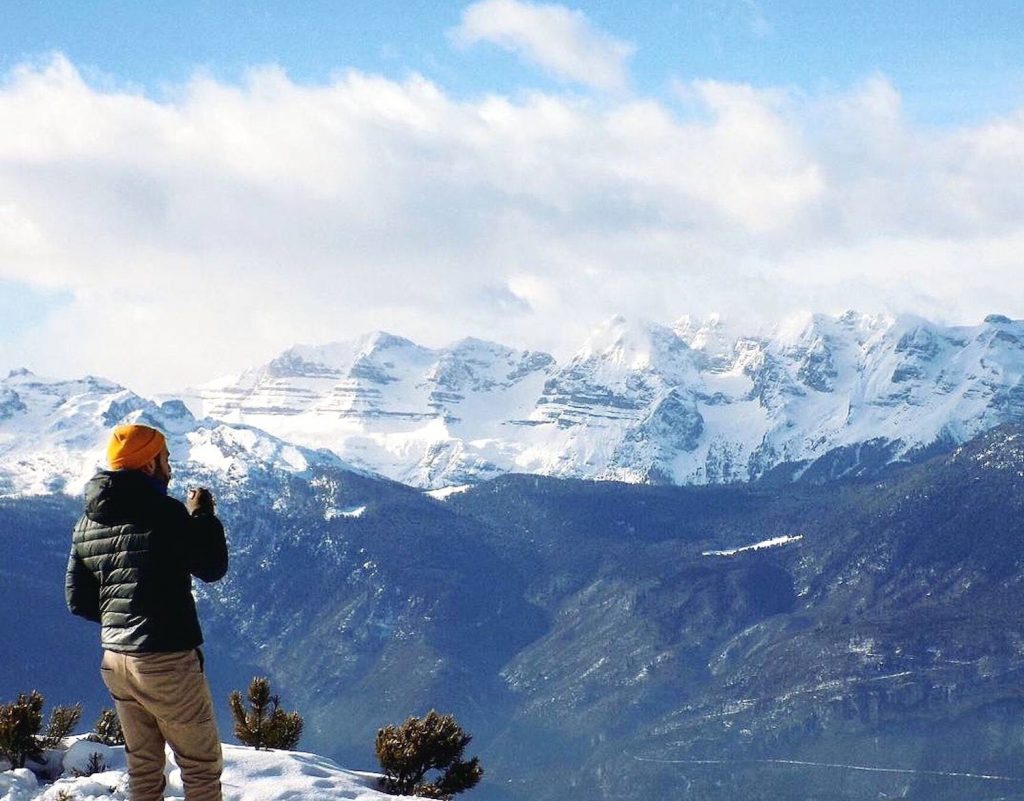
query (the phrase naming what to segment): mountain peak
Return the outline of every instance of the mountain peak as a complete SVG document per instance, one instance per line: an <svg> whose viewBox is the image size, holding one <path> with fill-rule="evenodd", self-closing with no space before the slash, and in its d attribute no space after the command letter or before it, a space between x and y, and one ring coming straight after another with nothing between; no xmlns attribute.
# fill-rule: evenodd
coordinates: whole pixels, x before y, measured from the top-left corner
<svg viewBox="0 0 1024 801"><path fill-rule="evenodd" d="M510 350L509 347L491 340L487 340L472 336L468 336L458 340L448 347L448 351L455 352L477 351L492 352L499 352L504 353Z"/></svg>
<svg viewBox="0 0 1024 801"><path fill-rule="evenodd" d="M683 315L674 322L671 327L679 336L688 341L704 333L719 331L726 327L725 321L720 313L713 313L700 318L689 315Z"/></svg>
<svg viewBox="0 0 1024 801"><path fill-rule="evenodd" d="M416 352L430 351L403 337L377 330L346 341L338 341L319 345L297 344L287 349L267 364L265 369L273 376L278 378L301 377L330 377L339 378L348 373L356 362L369 358L380 352L406 349Z"/></svg>
<svg viewBox="0 0 1024 801"><path fill-rule="evenodd" d="M4 381L9 382L20 390L37 391L53 397L61 397L89 393L98 393L105 394L125 391L125 387L108 379L92 375L72 379L41 376L26 368L22 367L10 371Z"/></svg>
<svg viewBox="0 0 1024 801"><path fill-rule="evenodd" d="M360 344L362 351L367 352L379 350L398 348L408 348L419 349L423 348L407 338L381 330L376 330L358 337L356 341Z"/></svg>
<svg viewBox="0 0 1024 801"><path fill-rule="evenodd" d="M784 319L767 334L765 338L777 341L785 346L791 346L811 343L824 337L848 337L852 333L855 338L866 338L899 325L904 328L911 328L930 323L923 318L908 314L893 316L885 313L869 314L853 310L847 310L837 315L807 311L798 312Z"/></svg>
<svg viewBox="0 0 1024 801"><path fill-rule="evenodd" d="M693 318L687 315L676 320L672 327L677 336L692 350L699 354L704 365L714 371L719 372L726 371L731 368L737 344L741 337L741 333L731 321L727 321L717 312L701 318Z"/></svg>
<svg viewBox="0 0 1024 801"><path fill-rule="evenodd" d="M592 331L582 348L578 351L574 360L594 358L634 369L640 368L654 364L665 350L672 350L687 346L672 329L643 318L629 319L621 315L614 315Z"/></svg>

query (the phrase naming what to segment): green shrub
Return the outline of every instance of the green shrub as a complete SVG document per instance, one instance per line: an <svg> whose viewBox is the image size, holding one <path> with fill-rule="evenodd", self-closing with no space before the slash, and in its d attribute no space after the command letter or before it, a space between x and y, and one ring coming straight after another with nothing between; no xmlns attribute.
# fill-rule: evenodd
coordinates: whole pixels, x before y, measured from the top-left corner
<svg viewBox="0 0 1024 801"><path fill-rule="evenodd" d="M381 789L391 794L416 795L430 798L449 799L456 794L472 788L482 779L483 771L476 756L467 762L462 758L472 737L464 732L452 715L442 715L432 710L422 718L410 717L400 726L389 725L379 730L376 739L376 755L385 774L380 783ZM432 778L428 781L428 774L433 771Z"/></svg>
<svg viewBox="0 0 1024 801"><path fill-rule="evenodd" d="M95 728L96 740L102 744L109 746L119 746L125 744L124 734L116 710L107 708L102 710L94 728Z"/></svg>
<svg viewBox="0 0 1024 801"><path fill-rule="evenodd" d="M96 773L100 773L106 771L107 767L101 754L97 752L93 752L89 757L85 769L72 768L72 775L77 778L87 777Z"/></svg>
<svg viewBox="0 0 1024 801"><path fill-rule="evenodd" d="M303 718L296 712L285 712L279 708L279 696L271 694L268 678L253 677L248 689L249 711L244 710L241 692L236 690L229 695L229 705L235 721L234 732L239 741L256 748L293 750L298 745L303 729Z"/></svg>
<svg viewBox="0 0 1024 801"><path fill-rule="evenodd" d="M50 749L59 747L63 739L70 735L81 719L82 711L82 704L76 704L72 706L56 706L51 713L46 732L40 743L42 749Z"/></svg>
<svg viewBox="0 0 1024 801"><path fill-rule="evenodd" d="M19 694L14 702L0 705L0 755L4 756L14 768L23 768L27 759L42 760L44 749L57 747L63 739L70 734L79 721L82 711L81 705L55 707L51 714L45 736L38 736L42 726L42 709L44 700L41 694L34 690L27 694Z"/></svg>

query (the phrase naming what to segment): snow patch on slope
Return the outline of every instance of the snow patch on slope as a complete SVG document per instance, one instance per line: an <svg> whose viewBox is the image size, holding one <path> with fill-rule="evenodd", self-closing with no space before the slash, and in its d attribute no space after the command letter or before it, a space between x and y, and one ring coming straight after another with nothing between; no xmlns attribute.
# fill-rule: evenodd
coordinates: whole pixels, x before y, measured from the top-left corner
<svg viewBox="0 0 1024 801"><path fill-rule="evenodd" d="M720 550L712 550L702 552L702 556L722 557L730 557L745 552L763 550L780 547L803 539L803 535L786 535L765 540L749 545L730 549Z"/></svg>
<svg viewBox="0 0 1024 801"><path fill-rule="evenodd" d="M442 501L454 495L463 493L471 489L473 485L468 484L444 487L434 490L429 490L424 493L430 497Z"/></svg>
<svg viewBox="0 0 1024 801"><path fill-rule="evenodd" d="M324 514L324 519L328 521L339 518L360 518L365 512L368 506L366 505L343 508L328 508Z"/></svg>

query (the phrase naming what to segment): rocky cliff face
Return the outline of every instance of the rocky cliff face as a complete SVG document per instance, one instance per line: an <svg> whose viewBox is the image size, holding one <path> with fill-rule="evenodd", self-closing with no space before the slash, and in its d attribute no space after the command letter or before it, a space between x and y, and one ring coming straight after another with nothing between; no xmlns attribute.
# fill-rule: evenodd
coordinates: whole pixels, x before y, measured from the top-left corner
<svg viewBox="0 0 1024 801"><path fill-rule="evenodd" d="M815 314L794 318L770 331L750 333L714 318L698 321L683 319L671 328L614 318L606 323L563 365L544 353L519 351L474 339L435 351L387 334L374 334L352 343L292 349L265 366L182 395L199 415L252 425L308 447L328 448L350 462L409 484L432 488L478 481L508 472L674 484L706 484L753 480L786 463L789 476L817 480L874 472L889 463L950 446L1001 423L1024 420L1024 323L993 314L978 326L944 327L916 317L868 316L850 312L837 317Z"/></svg>

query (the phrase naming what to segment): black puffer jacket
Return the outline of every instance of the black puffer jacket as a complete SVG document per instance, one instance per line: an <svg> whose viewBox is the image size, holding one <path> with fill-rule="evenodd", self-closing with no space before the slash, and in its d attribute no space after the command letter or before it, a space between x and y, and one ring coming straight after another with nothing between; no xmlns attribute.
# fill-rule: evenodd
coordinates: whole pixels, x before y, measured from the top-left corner
<svg viewBox="0 0 1024 801"><path fill-rule="evenodd" d="M217 581L226 574L228 559L223 526L213 514L189 515L182 503L161 493L144 473L132 470L99 472L86 486L86 511L75 526L66 579L66 599L70 612L102 624L101 640L103 649L121 652L162 652L194 649L203 641L191 589L193 575L207 582Z"/></svg>

